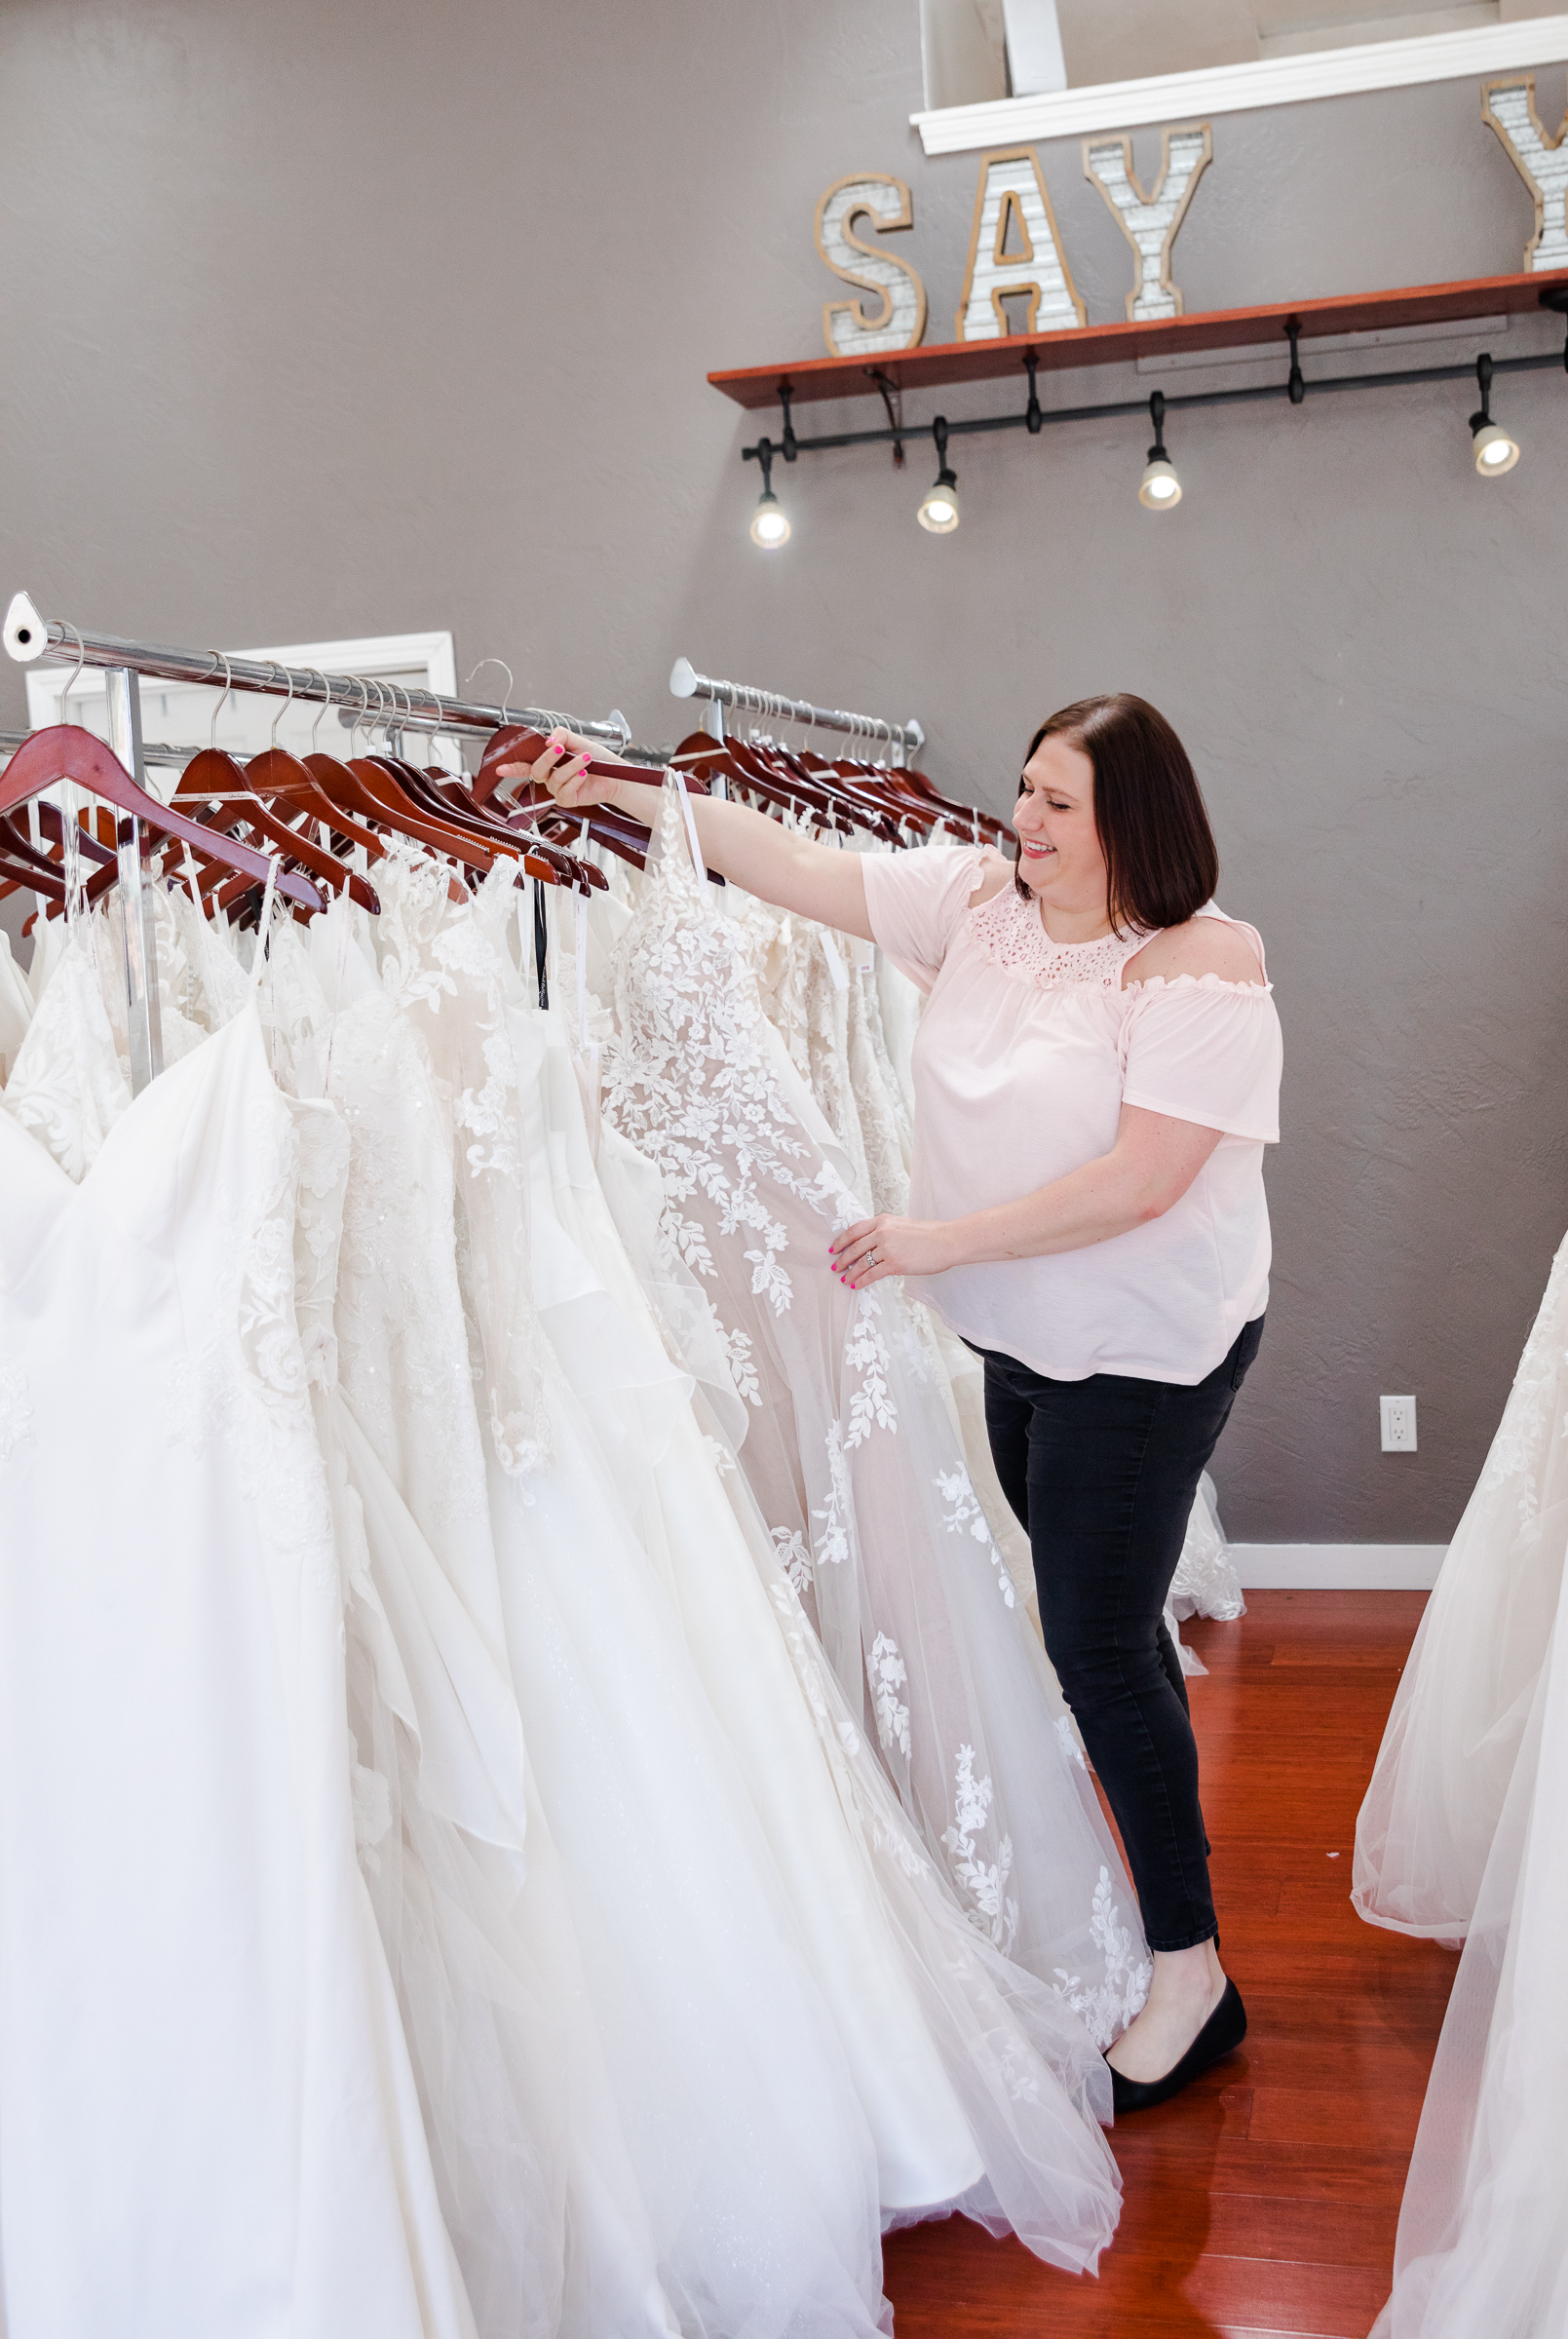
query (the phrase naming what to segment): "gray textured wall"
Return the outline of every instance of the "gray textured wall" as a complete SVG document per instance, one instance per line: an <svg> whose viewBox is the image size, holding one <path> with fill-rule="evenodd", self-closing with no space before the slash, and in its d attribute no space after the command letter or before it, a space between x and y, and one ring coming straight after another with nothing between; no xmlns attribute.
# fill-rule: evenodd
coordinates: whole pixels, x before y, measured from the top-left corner
<svg viewBox="0 0 1568 2339"><path fill-rule="evenodd" d="M1147 432L1127 421L958 442L965 522L945 541L913 524L930 449L897 475L883 452L817 456L779 476L797 527L784 556L757 555L744 536L757 477L738 453L756 428L704 384L707 368L818 354L825 277L810 238L816 195L853 168L908 177L936 340L951 334L975 177L974 156L926 161L905 118L921 102L917 0L684 0L672 7L474 0L440 11L362 0L10 0L0 16L0 585L104 629L207 645L452 626L463 666L497 651L546 704L625 708L644 739L682 727L663 685L672 656L842 704L923 716L938 779L1004 807L1030 725L1066 698L1116 685L1148 693L1182 730L1207 787L1226 863L1222 900L1265 931L1288 1042L1284 1142L1270 1162L1278 1262L1270 1337L1218 1468L1230 1531L1254 1539L1446 1539L1481 1462L1568 1209L1568 1101L1561 1070L1568 949L1560 592L1568 393L1560 373L1511 381L1498 400L1527 450L1512 476L1483 486L1470 466L1464 383L1186 417L1169 436L1188 491L1178 513L1154 518L1133 498ZM1465 83L1215 121L1215 158L1181 235L1176 274L1194 310L1517 268L1529 204ZM1129 255L1068 141L1042 158L1090 319L1121 315ZM1375 1399L1386 1388L1420 1396L1420 1455L1380 1456ZM1057 376L1053 401L1128 394L1128 375ZM943 395L951 413L994 411L1012 393L986 385ZM20 676L5 671L0 720L21 720Z"/></svg>

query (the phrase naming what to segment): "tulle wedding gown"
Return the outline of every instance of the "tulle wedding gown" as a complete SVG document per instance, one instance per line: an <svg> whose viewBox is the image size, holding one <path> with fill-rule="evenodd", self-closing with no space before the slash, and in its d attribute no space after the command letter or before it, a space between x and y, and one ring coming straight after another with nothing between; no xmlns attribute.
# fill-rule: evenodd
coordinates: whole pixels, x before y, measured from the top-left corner
<svg viewBox="0 0 1568 2339"><path fill-rule="evenodd" d="M1557 1254L1485 1466L1445 1557L1402 1675L1356 1829L1353 1898L1363 1918L1394 1930L1456 1942L1466 1936L1535 1699L1560 1601L1568 1527L1568 1250L1566 1242Z"/></svg>
<svg viewBox="0 0 1568 2339"><path fill-rule="evenodd" d="M65 936L0 1104L0 2262L8 2339L289 2331L331 2339L351 2330L467 2339L475 2327L442 2219L392 1980L356 1855L343 1648L344 1590L292 1289L300 1192L328 1193L344 1170L342 1131L328 1107L287 1100L272 1080L253 1005L132 1102L100 994L90 939Z"/></svg>
<svg viewBox="0 0 1568 2339"><path fill-rule="evenodd" d="M958 2204L997 2231L1016 2230L1039 2254L1074 2268L1091 2263L1116 2218L1115 2170L1093 2122L1106 2106L1104 2066L1082 2025L1056 1995L1006 1961L961 1910L948 1883L920 1847L868 1744L856 1726L716 1419L706 1436L685 1397L648 1442L615 1392L652 1386L662 1346L656 1313L631 1262L657 1252L660 1186L648 1164L605 1129L599 1158L612 1157L612 1205L594 1166L565 1026L556 1014L524 1017L544 1056L537 1087L547 1124L532 1151L550 1167L551 1194L535 1197L535 1237L548 1209L596 1276L617 1323L613 1343L579 1365L579 1395L607 1431L607 1448L642 1443L638 1533L672 1595L708 1695L733 1747L772 1848L877 2141L884 2221Z"/></svg>
<svg viewBox="0 0 1568 2339"><path fill-rule="evenodd" d="M1563 2171L1568 2166L1568 2024L1562 1985L1562 1944L1568 1937L1568 1872L1560 1812L1568 1789L1568 1644L1560 1599L1568 1536L1568 1244L1558 1253L1486 1464L1439 1575L1399 1687L1357 1830L1355 1900L1362 1916L1392 1929L1464 1942L1406 2182L1396 2251L1394 2293L1375 2329L1378 2339L1563 2339L1568 2332L1568 2247L1564 2244Z"/></svg>

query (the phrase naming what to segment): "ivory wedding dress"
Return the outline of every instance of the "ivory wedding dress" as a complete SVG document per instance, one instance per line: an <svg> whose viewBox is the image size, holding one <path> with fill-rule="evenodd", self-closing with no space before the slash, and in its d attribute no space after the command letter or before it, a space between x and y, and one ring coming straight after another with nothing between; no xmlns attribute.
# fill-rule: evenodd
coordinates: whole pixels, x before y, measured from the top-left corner
<svg viewBox="0 0 1568 2339"><path fill-rule="evenodd" d="M660 1356L626 1365L593 1276L554 1213L537 1031L502 939L516 895L501 871L455 910L440 872L428 873L425 909L405 922L421 962L403 980L420 1009L436 1076L454 1098L465 1296L472 1316L502 1621L543 1806L560 1860L607 2070L671 2305L692 2339L827 2339L872 2332L882 2320L876 2157L840 2044L812 1977L766 1839L628 1507L643 1466L634 1438L609 1447L572 1382L587 1370L641 1404L642 1434L652 1438L690 1386Z"/></svg>
<svg viewBox="0 0 1568 2339"><path fill-rule="evenodd" d="M86 936L65 936L0 1104L0 2260L7 2339L290 2333L339 2339L346 2330L469 2339L475 2327L444 2226L391 1976L357 1859L344 1668L344 1585L309 1390L312 1364L294 1314L294 1238L303 1192L322 1202L342 1179L347 1144L331 1107L287 1100L272 1079L253 1005L131 1102Z"/></svg>
<svg viewBox="0 0 1568 2339"><path fill-rule="evenodd" d="M887 1770L925 1844L993 1945L1059 1992L1100 2045L1108 2045L1140 2007L1150 1975L1128 1886L1038 1646L1019 1627L1014 1590L975 1493L928 1355L897 1285L852 1295L828 1270L829 1235L860 1213L843 1153L761 1007L743 940L710 904L681 786L669 776L640 900L617 951L615 1036L606 1056L604 1116L660 1169L669 1247L705 1282L724 1329L736 1385L751 1411L740 1460L785 1570L819 1631L857 1726L875 1731Z"/></svg>
<svg viewBox="0 0 1568 2339"><path fill-rule="evenodd" d="M1568 1250L1566 1242L1557 1254L1485 1466L1445 1557L1400 1680L1357 1827L1353 1899L1366 1921L1410 1934L1458 1942L1467 1934L1505 1800L1511 1791L1560 1603L1568 1528Z"/></svg>
<svg viewBox="0 0 1568 2339"><path fill-rule="evenodd" d="M1355 1901L1369 1922L1465 1944L1427 2090L1400 2213L1393 2294L1376 2326L1376 2339L1563 2339L1568 2332L1568 2249L1564 2243L1562 2169L1568 2165L1568 2037L1562 1990L1562 1943L1568 1936L1568 1870L1560 1813L1568 1782L1568 1636L1560 1604L1568 1528L1568 1243L1555 1260L1487 1462L1443 1564L1400 1684L1357 1829Z"/></svg>
<svg viewBox="0 0 1568 2339"><path fill-rule="evenodd" d="M1432 2072L1401 2205L1393 2294L1375 2327L1374 2339L1559 2339L1568 2334L1568 2227L1563 2214L1564 2170L1568 2166L1568 2020L1563 1998L1562 1948L1568 1934L1568 1871L1561 1814L1568 1779L1568 1635L1559 1617L1546 1629L1543 1662L1516 1743L1516 1757L1468 1914L1469 1931ZM1560 1408L1553 1416L1552 1444L1563 1438Z"/></svg>
<svg viewBox="0 0 1568 2339"><path fill-rule="evenodd" d="M651 1446L616 1391L651 1387L663 1353L658 1323L631 1260L656 1254L662 1191L650 1165L606 1129L599 1153L621 1157L612 1178L621 1217L632 1223L630 1251L594 1167L564 1022L554 1013L527 1018L543 1043L542 1094L549 1133L534 1150L549 1166L555 1218L597 1275L616 1321L613 1342L578 1366L577 1390L612 1451L643 1444L638 1530L672 1595L707 1692L742 1767L877 2143L884 2223L959 2205L999 2232L1014 2229L1038 2254L1076 2269L1092 2263L1115 2224L1117 2173L1094 2121L1106 2111L1104 2065L1079 2020L1048 1990L1006 1961L965 1918L946 1881L920 1848L868 1744L857 1729L732 1453L711 1432L706 1438L684 1395ZM536 1234L548 1204L536 1199Z"/></svg>
<svg viewBox="0 0 1568 2339"><path fill-rule="evenodd" d="M410 1515L384 1462L390 1424L402 1423L407 1454L431 1465L412 1484L448 1522L448 1555L476 1503L441 1508L441 1482L460 1482L467 1360L459 1315L455 1351L440 1300L454 1290L449 1131L402 1015L375 978L363 917L342 901L316 928L324 967L354 1008L334 1021L291 922L275 924L259 994L274 1071L290 1084L327 1079L351 1134L348 1179L314 1200L302 1186L295 1294L347 1594L347 1676L359 1852L393 1974L443 2210L482 2339L669 2335L675 2328L653 2273L653 2252L607 2088L554 1851L528 1772L514 1688ZM218 932L179 894L167 901L180 932L164 959L189 1016L216 1029L243 1005L250 986ZM382 1438L367 1437L333 1367L337 1358ZM456 1357L461 1395L442 1418L435 1403Z"/></svg>

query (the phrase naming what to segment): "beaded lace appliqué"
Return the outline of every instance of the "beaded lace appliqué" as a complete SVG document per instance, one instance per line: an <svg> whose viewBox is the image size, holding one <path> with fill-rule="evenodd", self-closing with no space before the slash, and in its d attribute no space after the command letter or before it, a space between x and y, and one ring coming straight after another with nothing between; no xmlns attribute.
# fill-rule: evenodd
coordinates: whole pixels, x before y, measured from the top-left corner
<svg viewBox="0 0 1568 2339"><path fill-rule="evenodd" d="M1012 883L972 914L973 930L988 960L1013 978L1039 988L1082 987L1119 989L1125 965L1148 938L1134 933L1113 934L1083 944L1055 944L1047 933L1036 902L1021 900Z"/></svg>

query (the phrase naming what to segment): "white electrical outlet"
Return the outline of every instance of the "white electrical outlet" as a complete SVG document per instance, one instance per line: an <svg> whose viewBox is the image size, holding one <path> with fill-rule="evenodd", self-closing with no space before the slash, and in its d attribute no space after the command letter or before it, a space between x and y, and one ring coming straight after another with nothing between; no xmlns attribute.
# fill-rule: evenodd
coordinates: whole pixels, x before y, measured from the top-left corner
<svg viewBox="0 0 1568 2339"><path fill-rule="evenodd" d="M1413 1395L1384 1395L1380 1397L1381 1445L1384 1452L1412 1452L1417 1450L1417 1422L1416 1400Z"/></svg>

